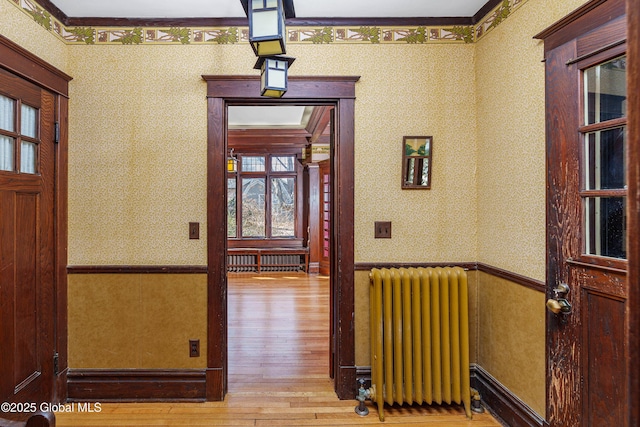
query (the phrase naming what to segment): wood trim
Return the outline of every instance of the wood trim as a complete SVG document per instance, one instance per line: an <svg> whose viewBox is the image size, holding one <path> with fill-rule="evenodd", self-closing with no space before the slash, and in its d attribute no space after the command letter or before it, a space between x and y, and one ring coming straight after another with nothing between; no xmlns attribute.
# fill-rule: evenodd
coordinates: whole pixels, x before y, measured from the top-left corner
<svg viewBox="0 0 640 427"><path fill-rule="evenodd" d="M539 427L543 426L545 422L543 418L536 413L527 405L509 390L490 375L487 371L477 364L470 363L471 387L475 389L480 393L483 405L488 409L490 413L504 424L513 427ZM357 380L361 378L365 380L365 388L370 388L371 374L372 370L370 366L358 366L356 369Z"/></svg>
<svg viewBox="0 0 640 427"><path fill-rule="evenodd" d="M134 265L70 265L66 267L67 274L207 274L208 271L207 266L159 265L133 266Z"/></svg>
<svg viewBox="0 0 640 427"><path fill-rule="evenodd" d="M114 401L118 402L137 401L201 401L205 399L205 382L206 374L204 370L161 370L139 369L118 370L102 369L71 369L68 373L68 402L91 400L96 401Z"/></svg>
<svg viewBox="0 0 640 427"><path fill-rule="evenodd" d="M236 154L256 152L273 153L278 152L296 154L300 153L301 149L305 147L311 134L306 129L231 129L227 130L228 146L234 149Z"/></svg>
<svg viewBox="0 0 640 427"><path fill-rule="evenodd" d="M297 238L285 239L248 239L228 238L228 249L235 248L241 249L248 248L262 249L277 248L289 248L293 249L300 248L304 248L304 240L301 236Z"/></svg>
<svg viewBox="0 0 640 427"><path fill-rule="evenodd" d="M58 95L57 99L56 120L59 124L60 138L55 147L55 155L56 173L54 186L55 208L54 228L55 238L55 291L56 320L55 324L56 332L55 352L58 356L58 373L54 390L54 401L66 402L67 393L66 380L66 371L68 367L68 315L67 311L68 301L68 287L66 266L68 261L68 142L69 135L68 126L69 101L67 97Z"/></svg>
<svg viewBox="0 0 640 427"><path fill-rule="evenodd" d="M476 364L471 364L471 386L480 393L482 401L485 406L493 416L499 419L506 425L514 427L539 427L543 426L545 422L543 418L536 413L508 389L499 382L480 366Z"/></svg>
<svg viewBox="0 0 640 427"><path fill-rule="evenodd" d="M367 271L376 268L407 268L430 267L448 267L454 266L469 270L478 270L478 264L474 262L458 263L451 263L441 262L443 263L433 262L409 263L403 262L399 263L387 262L372 262L368 263L355 263L355 271Z"/></svg>
<svg viewBox="0 0 640 427"><path fill-rule="evenodd" d="M207 182L208 200L207 204L208 242L208 353L207 359L208 369L219 371L218 377L207 379L207 400L221 400L227 392L227 357L226 256L227 248L226 225L226 155L227 151L226 130L226 106L235 104L248 105L284 105L292 103L308 105L334 105L337 117L335 128L335 155L333 159L333 166L335 197L333 230L335 255L331 280L333 291L336 295L335 313L337 321L334 326L336 344L335 387L339 398L352 400L356 390L354 361L355 350L353 316L354 312L353 238L354 234L354 131L355 83L359 80L359 76L302 76L290 77L288 90L284 99L267 99L259 96L260 76L202 76L207 83L208 111L208 171Z"/></svg>
<svg viewBox="0 0 640 427"><path fill-rule="evenodd" d="M125 27L165 27L180 26L195 27L199 26L212 27L248 27L248 18L191 18L187 17L181 18L120 18L98 17L67 17L55 17L66 26ZM419 26L472 25L478 22L475 17L420 17L376 18L340 18L336 17L322 18L291 18L285 20L286 25L295 27L314 26L381 26L385 27L394 26ZM491 0L498 3L503 0Z"/></svg>
<svg viewBox="0 0 640 427"><path fill-rule="evenodd" d="M640 236L640 54L640 25L640 0L627 0L627 23L628 51L636 54L630 54L627 59L627 86L628 108L628 169L628 236ZM627 280L628 288L627 318L629 347L627 353L627 371L630 375L629 384L629 402L640 402L640 371L637 367L637 356L640 352L640 286L640 239L630 237L627 244L628 260ZM628 404L629 418L628 426L640 426L640 405L634 404Z"/></svg>
<svg viewBox="0 0 640 427"><path fill-rule="evenodd" d="M7 38L0 34L0 67L8 70L42 87L62 96L68 97L68 83L72 78Z"/></svg>
<svg viewBox="0 0 640 427"><path fill-rule="evenodd" d="M234 18L128 18L90 17L69 17L49 0L36 0L41 6L58 20L66 26L96 26L100 27L121 26L163 27L186 26L248 26L248 21L246 17ZM453 17L407 17L385 18L291 18L286 19L286 25L291 26L425 26L459 25L465 26L477 24L504 0L488 0L482 8L472 16L468 17L463 16Z"/></svg>
<svg viewBox="0 0 640 427"><path fill-rule="evenodd" d="M473 16L472 20L472 24L476 24L482 20L486 16L496 7L504 1L502 0L488 0L486 4Z"/></svg>
<svg viewBox="0 0 640 427"><path fill-rule="evenodd" d="M355 83L359 80L359 76L288 76L288 89L281 100L301 99L308 103L313 102L313 99L318 99L317 103L327 103L327 99L336 99L355 98ZM245 100L255 98L256 94L260 94L260 76L254 75L205 75L201 77L207 82L207 98L223 98ZM262 98L257 98L263 102L270 102Z"/></svg>
<svg viewBox="0 0 640 427"><path fill-rule="evenodd" d="M355 119L355 97L346 97L338 102L335 111L335 142L334 155L331 160L331 267L330 278L334 292L334 317L337 322L334 326L333 332L335 337L334 376L336 393L340 399L352 399L356 390L355 365L355 335L354 314L355 310L354 287L354 220L355 216L354 203L354 181L355 159L354 141ZM355 78L348 88L355 93L355 82L360 78Z"/></svg>
<svg viewBox="0 0 640 427"><path fill-rule="evenodd" d="M531 278L493 266L482 263L478 263L478 270L494 276L502 278L534 290L542 292L546 292L546 286L545 282Z"/></svg>
<svg viewBox="0 0 640 427"><path fill-rule="evenodd" d="M600 47L590 52L581 55L577 57L566 62L566 65L570 65L576 63L578 63L582 61L598 55L606 51L613 49L613 48L622 46L621 48L622 51L626 51L626 47L623 46L626 42L626 38ZM580 131L585 132L585 129ZM610 54L606 55L610 57Z"/></svg>
<svg viewBox="0 0 640 427"><path fill-rule="evenodd" d="M538 34L533 37L536 39L540 39L544 40L544 50L545 54L559 46L584 34L591 30L601 26L607 22L615 19L625 13L625 7L624 0L592 0ZM586 16L593 10L600 6L603 8L603 13L594 19Z"/></svg>

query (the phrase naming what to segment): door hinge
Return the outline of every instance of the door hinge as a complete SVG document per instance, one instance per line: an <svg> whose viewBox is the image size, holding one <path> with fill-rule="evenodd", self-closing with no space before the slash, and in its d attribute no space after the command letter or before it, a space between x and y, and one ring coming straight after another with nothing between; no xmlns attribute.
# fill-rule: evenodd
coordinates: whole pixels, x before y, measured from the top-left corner
<svg viewBox="0 0 640 427"><path fill-rule="evenodd" d="M56 352L53 357L53 365L54 375L58 375L59 373L59 354L60 353Z"/></svg>
<svg viewBox="0 0 640 427"><path fill-rule="evenodd" d="M60 139L60 126L59 122L55 122L54 127L54 143L59 143Z"/></svg>

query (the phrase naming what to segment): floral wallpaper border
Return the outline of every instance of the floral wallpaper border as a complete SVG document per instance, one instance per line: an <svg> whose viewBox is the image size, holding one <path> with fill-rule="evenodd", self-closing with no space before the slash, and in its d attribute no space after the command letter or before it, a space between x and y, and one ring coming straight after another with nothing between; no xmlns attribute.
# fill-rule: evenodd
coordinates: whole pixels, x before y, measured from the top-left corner
<svg viewBox="0 0 640 427"><path fill-rule="evenodd" d="M350 26L302 27L287 27L288 38L286 43L339 44L386 44L401 43L414 44L437 43L472 43L477 41L507 18L527 0L503 0L503 2L483 18L478 24L469 26L438 26L392 27L363 26L355 28ZM7 0L30 16L38 23L68 44L120 44L124 45L191 44L225 44L248 43L248 27L200 27L196 28L178 27L167 28L153 27L66 27L45 10L34 0Z"/></svg>

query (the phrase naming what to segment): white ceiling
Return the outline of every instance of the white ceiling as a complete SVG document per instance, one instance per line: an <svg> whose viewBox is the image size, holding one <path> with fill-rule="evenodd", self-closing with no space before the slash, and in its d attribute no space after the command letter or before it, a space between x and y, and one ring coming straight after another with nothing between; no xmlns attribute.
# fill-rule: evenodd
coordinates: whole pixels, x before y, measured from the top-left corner
<svg viewBox="0 0 640 427"><path fill-rule="evenodd" d="M268 128L304 128L307 124L313 108L309 106L230 106L228 109L228 125L229 129Z"/></svg>
<svg viewBox="0 0 640 427"><path fill-rule="evenodd" d="M296 18L380 18L443 17L472 17L486 4L488 0L315 0L294 0ZM246 17L240 0L51 0L59 9L69 17L147 18L239 18Z"/></svg>

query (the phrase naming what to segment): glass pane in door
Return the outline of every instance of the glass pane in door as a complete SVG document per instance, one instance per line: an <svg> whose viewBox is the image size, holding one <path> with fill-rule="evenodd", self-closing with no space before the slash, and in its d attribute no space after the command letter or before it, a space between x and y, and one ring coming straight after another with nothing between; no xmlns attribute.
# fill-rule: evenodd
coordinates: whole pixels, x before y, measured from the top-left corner
<svg viewBox="0 0 640 427"><path fill-rule="evenodd" d="M0 130L5 130L10 132L14 132L15 114L15 102L13 99L0 95Z"/></svg>
<svg viewBox="0 0 640 427"><path fill-rule="evenodd" d="M14 148L15 144L14 139L6 136L0 135L0 170L5 171L14 171Z"/></svg>
<svg viewBox="0 0 640 427"><path fill-rule="evenodd" d="M594 255L618 258L626 258L626 217L625 208L626 198L622 197L587 197L585 200L585 226L586 248L587 254Z"/></svg>
<svg viewBox="0 0 640 427"><path fill-rule="evenodd" d="M21 126L21 134L28 137L33 138L37 138L38 110L34 108L24 104L22 104L21 109L21 115L20 120Z"/></svg>
<svg viewBox="0 0 640 427"><path fill-rule="evenodd" d="M20 172L25 173L32 174L36 174L37 156L37 144L29 142L22 141L21 145L20 164Z"/></svg>
<svg viewBox="0 0 640 427"><path fill-rule="evenodd" d="M593 124L626 116L627 101L626 92L626 57L623 56L585 70L584 75L584 86L585 124Z"/></svg>
<svg viewBox="0 0 640 427"><path fill-rule="evenodd" d="M585 190L623 189L626 184L625 164L624 160L625 152L625 127L617 128L593 132L586 134L585 139Z"/></svg>

